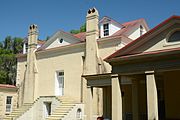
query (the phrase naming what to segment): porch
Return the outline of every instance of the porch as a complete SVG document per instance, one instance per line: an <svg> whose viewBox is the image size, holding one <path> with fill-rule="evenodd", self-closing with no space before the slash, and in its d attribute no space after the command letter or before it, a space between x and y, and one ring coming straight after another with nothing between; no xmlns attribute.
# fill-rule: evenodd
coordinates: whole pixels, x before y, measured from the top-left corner
<svg viewBox="0 0 180 120"><path fill-rule="evenodd" d="M179 110L180 106L180 89L179 85L180 83L179 78L180 70L171 70L169 71L156 71L158 72L151 71L147 71L143 73L139 73L123 74L108 74L94 75L86 76L87 84L91 89L89 89L91 94L93 93L93 88L98 88L102 89L103 102L102 106L103 112L103 117L110 120L167 120L180 120L180 114ZM92 102L93 100L93 94L92 96ZM88 106L93 106L92 104ZM90 108L93 109L93 107Z"/></svg>

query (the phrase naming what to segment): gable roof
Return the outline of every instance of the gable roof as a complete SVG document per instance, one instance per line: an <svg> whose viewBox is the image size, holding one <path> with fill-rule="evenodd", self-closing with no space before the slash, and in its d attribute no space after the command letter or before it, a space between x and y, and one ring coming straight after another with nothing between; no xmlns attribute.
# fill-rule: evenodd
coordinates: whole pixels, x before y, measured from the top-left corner
<svg viewBox="0 0 180 120"><path fill-rule="evenodd" d="M168 26L167 24L171 22L172 20L179 19L180 21L180 16L171 16L171 17L164 21L158 25L156 26L152 29L146 33L130 43L124 47L114 53L106 58L105 61L109 62L113 60L111 59L119 58L123 56L123 57L128 56L132 56L133 54L136 55L134 54L139 54L141 53L131 53L132 51L141 46L149 40L150 39L146 39L146 38L154 35L159 33L162 28L164 27L164 28ZM149 54L151 54L150 52Z"/></svg>
<svg viewBox="0 0 180 120"><path fill-rule="evenodd" d="M138 24L142 23L142 25L143 23L145 27L148 31L149 29L144 19L142 18L140 19L139 19L132 21L126 22L122 24L124 27L112 35L112 36L115 35L120 35L124 34L130 30L135 26Z"/></svg>
<svg viewBox="0 0 180 120"><path fill-rule="evenodd" d="M143 18L127 22L126 22L122 24L121 24L118 22L114 20L109 17L106 16L102 18L99 22L100 23L104 21L102 20L109 18L107 19L112 19L110 20L122 26L122 29L118 30L117 32L110 36L109 37L113 36L114 38L114 36L125 35L125 33L132 29L135 25L142 23L148 31L149 29L149 28L146 23L144 19ZM80 41L85 41L86 37L86 32L80 32L82 33L74 34L73 33L74 36L79 38L80 39L82 40Z"/></svg>
<svg viewBox="0 0 180 120"><path fill-rule="evenodd" d="M44 43L46 44L44 44L39 48L37 49L40 50L47 48L50 44L56 40L55 38L59 36L58 35L62 34L60 35L66 35L67 37L71 37L72 39L77 41L77 43L83 41L78 37L73 35L73 34L66 32L62 30L61 30L59 31L58 31L54 34L51 36L49 40Z"/></svg>
<svg viewBox="0 0 180 120"><path fill-rule="evenodd" d="M126 22L122 24L121 24L118 22L114 20L109 17L106 16L102 18L99 22L99 23L103 21L105 19L112 19L110 20L120 25L121 27L122 25L122 28L112 35L107 37L110 38L112 37L113 38L116 36L127 36L125 35L127 31L128 32L136 25L142 23L148 31L149 29L144 19L140 18L142 19L138 19L133 21ZM61 30L59 31L58 31L52 36L51 37L47 42L46 40L44 44L42 44L42 45L39 49L38 47L38 51L41 50L45 49L50 43L50 42L53 37L53 36L57 36L55 35L59 33L65 34L72 37L77 40L79 41L77 43L85 42L86 40L86 32L76 33L78 34L72 34L68 32L66 32L62 30ZM100 40L104 38L102 38L97 39Z"/></svg>
<svg viewBox="0 0 180 120"><path fill-rule="evenodd" d="M149 29L144 19L142 18L140 19L139 19L132 21L126 22L122 24L118 23L117 21L113 20L114 21L119 24L123 26L122 29L119 30L112 35L107 37L121 36L120 35L126 36L125 35L125 33L130 31L135 25L142 23L148 31ZM74 34L73 33L74 36L79 38L80 39L82 40L80 41L85 41L86 37L86 32L80 32L82 33ZM107 16L105 17L101 20L100 19L100 23L103 19L107 18ZM112 19L108 17L108 18L112 20ZM98 39L99 40L102 38Z"/></svg>
<svg viewBox="0 0 180 120"><path fill-rule="evenodd" d="M120 23L107 16L105 16L98 22L101 23L105 22L110 21L116 24L121 27L122 27L124 26Z"/></svg>
<svg viewBox="0 0 180 120"><path fill-rule="evenodd" d="M78 38L82 41L85 41L86 37L86 32L79 32L81 33L74 34L72 35Z"/></svg>

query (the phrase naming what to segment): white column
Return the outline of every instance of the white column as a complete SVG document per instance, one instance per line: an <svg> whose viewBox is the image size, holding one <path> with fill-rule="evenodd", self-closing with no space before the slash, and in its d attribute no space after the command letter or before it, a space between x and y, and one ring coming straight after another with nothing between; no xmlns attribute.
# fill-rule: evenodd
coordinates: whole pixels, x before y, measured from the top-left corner
<svg viewBox="0 0 180 120"><path fill-rule="evenodd" d="M121 94L120 81L118 78L118 77L117 73L116 75L112 75L111 81L112 83L112 120L122 120L122 98Z"/></svg>
<svg viewBox="0 0 180 120"><path fill-rule="evenodd" d="M155 80L154 71L149 71L144 73L146 73L146 77L147 93L147 107L148 113L147 111L148 115L148 120L158 120L158 102L157 89Z"/></svg>
<svg viewBox="0 0 180 120"><path fill-rule="evenodd" d="M86 105L87 109L87 120L92 120L93 118L93 113L92 109L93 105L93 87L88 86L87 89L87 98L88 96L87 107Z"/></svg>
<svg viewBox="0 0 180 120"><path fill-rule="evenodd" d="M132 82L132 110L133 114L132 112L133 116L133 120L139 120L138 116L139 118L138 105L138 81L135 79L133 79Z"/></svg>

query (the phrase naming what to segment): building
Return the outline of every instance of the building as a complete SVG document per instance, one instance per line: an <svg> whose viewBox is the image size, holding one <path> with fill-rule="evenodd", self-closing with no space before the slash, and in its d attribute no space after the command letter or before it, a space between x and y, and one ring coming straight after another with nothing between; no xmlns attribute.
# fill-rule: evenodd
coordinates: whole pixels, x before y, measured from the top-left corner
<svg viewBox="0 0 180 120"><path fill-rule="evenodd" d="M25 42L24 47L24 53L17 56L18 61L17 66L17 78L16 83L18 87L18 108L13 110L12 113L4 118L6 120L10 120L14 119L19 120L60 120L95 120L99 116L104 116L110 120L111 118L111 108L103 107L104 101L104 89L100 87L91 87L87 81L86 77L81 77L96 74L111 74L111 65L104 61L104 59L121 48L138 38L149 30L149 29L144 19L139 19L121 24L108 17L103 17L99 22L99 14L97 9L93 8L88 10L86 18L86 33L72 34L62 31L58 31L53 35L50 38L46 43L42 44L38 43L38 26L33 24L29 27L28 36L28 42ZM98 84L109 84L101 82ZM93 92L93 100L92 97L92 90Z"/></svg>
<svg viewBox="0 0 180 120"><path fill-rule="evenodd" d="M180 71L180 16L173 16L158 25L140 37L130 43L124 47L114 53L105 59L112 67L112 72L109 74L101 74L87 75L83 76L88 80L87 84L92 88L102 88L104 96L103 97L104 101L108 104L104 104L104 116L112 116L112 120L132 119L135 120L180 120L180 115L179 111L180 103L179 105L180 97L179 98L180 90L179 83L180 75L179 77ZM110 108L113 111L109 111ZM92 90L91 94L94 92Z"/></svg>
<svg viewBox="0 0 180 120"><path fill-rule="evenodd" d="M18 91L17 87L16 87L12 85L8 85L0 84L0 119L5 117L5 115L9 115L11 113L12 109L17 108L17 96L18 98L17 93L18 93L17 89Z"/></svg>

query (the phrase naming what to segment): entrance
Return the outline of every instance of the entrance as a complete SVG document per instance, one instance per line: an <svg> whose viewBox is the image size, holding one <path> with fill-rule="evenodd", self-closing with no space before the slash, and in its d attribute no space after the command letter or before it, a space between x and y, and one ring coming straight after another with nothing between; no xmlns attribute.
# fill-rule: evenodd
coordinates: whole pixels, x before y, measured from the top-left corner
<svg viewBox="0 0 180 120"><path fill-rule="evenodd" d="M58 96L63 96L64 92L64 71L57 71L56 74L55 87L55 95Z"/></svg>
<svg viewBox="0 0 180 120"><path fill-rule="evenodd" d="M154 77L156 77L156 82L158 90L158 104L159 120L180 120L180 114L179 110L180 106L179 100L180 102L180 86L179 88L180 80L179 82L180 76L179 77L180 72L179 69L174 71L169 71L160 73Z"/></svg>
<svg viewBox="0 0 180 120"><path fill-rule="evenodd" d="M51 102L44 102L44 118L47 118L51 113Z"/></svg>

